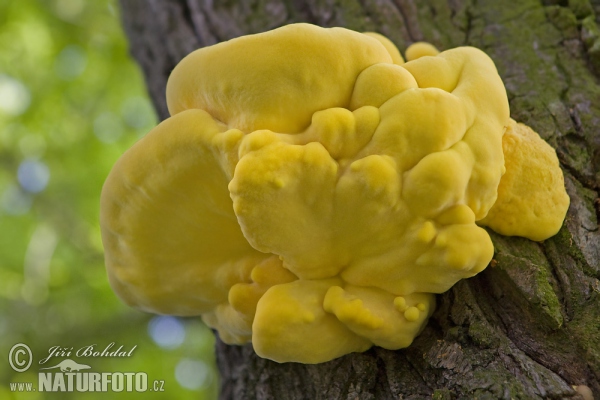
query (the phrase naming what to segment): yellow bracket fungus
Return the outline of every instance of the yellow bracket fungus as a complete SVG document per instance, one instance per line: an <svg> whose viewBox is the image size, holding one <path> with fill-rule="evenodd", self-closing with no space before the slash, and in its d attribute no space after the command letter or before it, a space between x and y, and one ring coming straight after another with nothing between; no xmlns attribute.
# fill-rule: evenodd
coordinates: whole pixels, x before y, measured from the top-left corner
<svg viewBox="0 0 600 400"><path fill-rule="evenodd" d="M477 274L489 264L495 250L483 224L505 235L519 235L541 241L559 230L569 204L555 152L529 128L511 120L505 88L491 59L480 50L465 46L439 53L433 46L419 42L406 50L407 63L389 40L376 33L363 34L340 28L325 29L307 24L294 24L264 33L242 37L192 52L173 71L167 85L167 100L171 115L123 155L107 178L101 197L101 223L109 279L115 291L125 302L146 311L186 316L198 315L229 344L252 343L258 355L280 362L319 363L375 345L394 350L408 346L424 327L435 306L434 294L446 291L459 280Z"/></svg>

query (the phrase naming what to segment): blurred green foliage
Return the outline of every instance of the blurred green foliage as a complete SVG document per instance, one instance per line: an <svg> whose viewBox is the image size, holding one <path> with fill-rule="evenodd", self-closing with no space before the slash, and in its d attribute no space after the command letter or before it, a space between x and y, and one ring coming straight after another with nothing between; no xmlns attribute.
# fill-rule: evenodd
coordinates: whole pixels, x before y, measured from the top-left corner
<svg viewBox="0 0 600 400"><path fill-rule="evenodd" d="M110 0L0 0L0 399L99 399L103 398L154 399L211 399L216 397L217 383L214 367L212 333L196 319L186 320L148 315L128 308L115 297L106 278L98 220L100 190L105 178L118 157L157 122L145 90L141 73L128 54L127 44L120 26L117 3ZM42 366L38 364L52 346L77 349L92 344L101 350L112 342L127 349L137 345L131 358L71 358L99 372L147 372L150 386L155 379L165 381L163 393L21 393L11 392L10 382L32 382L37 386L39 368L55 365L66 357L57 357ZM16 342L28 344L34 354L33 365L27 372L17 373L8 364L9 351Z"/></svg>

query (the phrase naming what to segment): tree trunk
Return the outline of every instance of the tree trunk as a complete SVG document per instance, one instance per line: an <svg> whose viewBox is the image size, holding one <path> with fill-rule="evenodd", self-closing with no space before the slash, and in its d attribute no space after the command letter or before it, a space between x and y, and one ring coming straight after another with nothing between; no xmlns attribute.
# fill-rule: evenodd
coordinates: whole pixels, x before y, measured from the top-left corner
<svg viewBox="0 0 600 400"><path fill-rule="evenodd" d="M571 204L564 226L557 235L541 243L519 238L504 237L490 232L496 252L490 266L478 276L460 282L437 299L438 308L425 329L410 347L396 352L377 348L317 365L280 364L257 357L250 346L228 346L219 342L216 349L222 384L221 399L443 399L466 398L491 399L583 398L573 388L585 384L600 400L600 234L598 225L600 178L600 42L600 0L527 0L516 2L508 0L255 0L243 1L183 0L121 0L124 26L131 43L131 52L144 71L149 90L161 120L168 116L164 93L168 75L177 62L192 50L242 35L264 31L290 23L303 21L324 26L341 26L359 31L378 31L391 39L402 50L414 41L427 40L442 50L464 45L479 47L493 59L507 88L512 117L531 126L558 151Z"/></svg>

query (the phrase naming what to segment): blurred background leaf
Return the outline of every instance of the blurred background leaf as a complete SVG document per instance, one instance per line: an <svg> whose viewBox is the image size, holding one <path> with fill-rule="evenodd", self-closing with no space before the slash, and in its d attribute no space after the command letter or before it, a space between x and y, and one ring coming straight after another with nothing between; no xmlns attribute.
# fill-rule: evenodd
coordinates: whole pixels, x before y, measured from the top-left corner
<svg viewBox="0 0 600 400"><path fill-rule="evenodd" d="M128 308L115 297L106 278L98 219L100 190L110 168L121 154L155 125L157 120L146 93L141 73L128 54L127 44L120 26L117 3L111 0L0 0L0 399L30 399L57 398L64 399L141 398L216 399L217 381L214 365L212 333L198 320L151 316ZM75 358L77 362L90 364L94 372L147 372L149 381L164 380L165 393L12 393L9 382L37 382L38 361L46 356L50 347L57 346L74 349L93 344L100 350L112 342L127 349L137 346L131 358ZM22 342L30 345L35 362L28 372L18 374L8 365L8 353L13 344ZM44 366L55 365L64 358L58 357Z"/></svg>

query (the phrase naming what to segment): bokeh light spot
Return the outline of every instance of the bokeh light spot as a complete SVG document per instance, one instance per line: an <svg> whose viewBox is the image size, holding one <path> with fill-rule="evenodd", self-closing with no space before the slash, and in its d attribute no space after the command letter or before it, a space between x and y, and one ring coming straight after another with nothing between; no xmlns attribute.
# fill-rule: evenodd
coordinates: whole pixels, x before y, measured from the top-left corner
<svg viewBox="0 0 600 400"><path fill-rule="evenodd" d="M183 342L185 338L185 328L182 322L178 318L170 316L155 316L149 323L148 330L153 341L163 348L174 349L180 346Z"/></svg>
<svg viewBox="0 0 600 400"><path fill-rule="evenodd" d="M6 214L15 215L20 215L24 214L28 212L32 204L32 196L25 192L19 187L15 185L9 185L2 194L0 201L3 209Z"/></svg>
<svg viewBox="0 0 600 400"><path fill-rule="evenodd" d="M76 18L83 12L85 4L83 0L55 0L54 4L54 8L56 15L65 20L72 20Z"/></svg>
<svg viewBox="0 0 600 400"><path fill-rule="evenodd" d="M144 129L142 128L150 129L156 122L156 120L152 106L148 100L139 96L126 98L121 107L121 113L126 124L135 129Z"/></svg>
<svg viewBox="0 0 600 400"><path fill-rule="evenodd" d="M26 191L32 193L38 193L44 190L49 182L50 172L47 166L43 162L36 160L29 159L23 161L19 166L17 176L18 174L18 180L22 188Z"/></svg>
<svg viewBox="0 0 600 400"><path fill-rule="evenodd" d="M184 358L176 365L175 374L176 379L181 386L187 389L194 390L200 390L209 386L212 379L212 373L209 367L204 361Z"/></svg>
<svg viewBox="0 0 600 400"><path fill-rule="evenodd" d="M55 62L55 72L58 77L64 80L73 80L82 74L86 67L87 61L87 57L85 51L80 46L74 45L68 45L58 55Z"/></svg>
<svg viewBox="0 0 600 400"><path fill-rule="evenodd" d="M104 143L110 144L115 142L122 136L123 132L123 126L119 117L115 114L111 112L104 112L97 117L94 121L93 125L94 129L94 133L99 140Z"/></svg>
<svg viewBox="0 0 600 400"><path fill-rule="evenodd" d="M1 111L11 116L16 116L20 115L26 111L30 104L31 98L29 90L22 82L7 75L0 74L0 111Z"/></svg>

